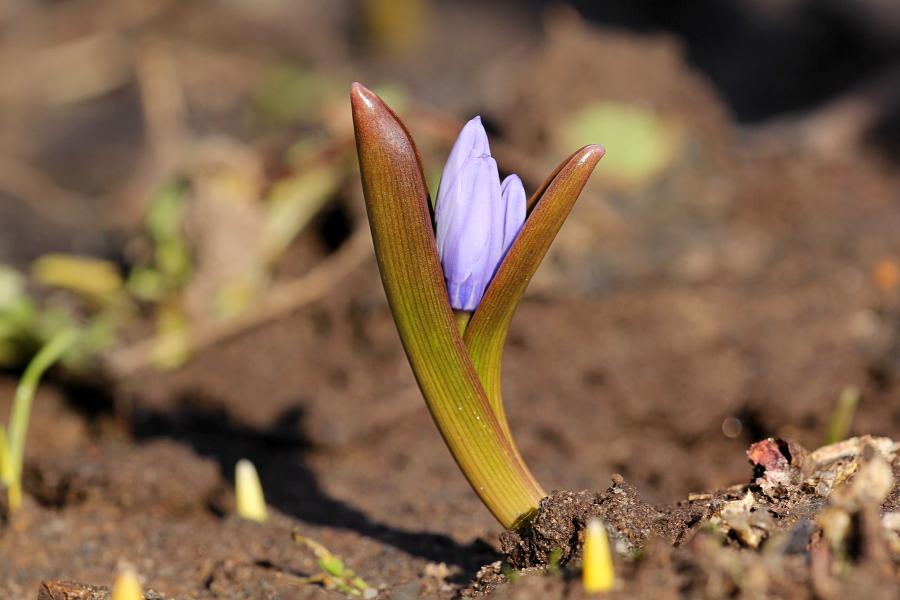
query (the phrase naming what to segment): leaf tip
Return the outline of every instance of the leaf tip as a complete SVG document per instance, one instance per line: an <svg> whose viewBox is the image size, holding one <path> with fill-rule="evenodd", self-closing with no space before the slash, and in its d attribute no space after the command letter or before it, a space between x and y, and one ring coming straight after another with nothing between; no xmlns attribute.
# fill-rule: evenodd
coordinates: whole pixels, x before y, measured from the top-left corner
<svg viewBox="0 0 900 600"><path fill-rule="evenodd" d="M579 154L578 161L583 164L588 164L592 167L606 154L606 150L604 146L597 144L590 144L583 147L578 153Z"/></svg>
<svg viewBox="0 0 900 600"><path fill-rule="evenodd" d="M376 94L358 82L352 82L350 90L351 103L354 113L366 109L370 110L374 108L379 99Z"/></svg>

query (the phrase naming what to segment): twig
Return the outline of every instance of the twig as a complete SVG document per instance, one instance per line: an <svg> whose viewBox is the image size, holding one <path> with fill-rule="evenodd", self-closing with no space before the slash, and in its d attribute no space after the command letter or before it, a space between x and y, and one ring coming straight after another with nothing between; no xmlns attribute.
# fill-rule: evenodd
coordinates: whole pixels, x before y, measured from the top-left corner
<svg viewBox="0 0 900 600"><path fill-rule="evenodd" d="M290 312L324 297L372 253L372 246L368 229L359 227L337 252L324 260L305 276L288 283L277 284L249 311L227 322L206 321L190 327L187 333L193 353L250 329L276 319ZM160 340L154 336L113 352L107 358L107 367L115 378L125 378L144 369L152 363L153 353Z"/></svg>
<svg viewBox="0 0 900 600"><path fill-rule="evenodd" d="M176 59L170 42L147 35L136 47L134 65L143 114L151 151L161 172L167 173L180 163L189 134L186 124L186 102L178 76Z"/></svg>

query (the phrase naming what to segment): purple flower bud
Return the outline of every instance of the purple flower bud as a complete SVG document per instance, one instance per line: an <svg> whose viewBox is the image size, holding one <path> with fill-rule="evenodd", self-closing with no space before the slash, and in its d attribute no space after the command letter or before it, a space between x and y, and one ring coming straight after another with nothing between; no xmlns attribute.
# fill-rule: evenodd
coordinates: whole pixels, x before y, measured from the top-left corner
<svg viewBox="0 0 900 600"><path fill-rule="evenodd" d="M496 161L491 157L486 133L478 116L464 126L450 153L441 178L436 205L437 246L449 292L451 305L454 309L471 311L476 308L501 261L524 223L526 198L521 181L516 175L507 176L501 187Z"/></svg>
<svg viewBox="0 0 900 600"><path fill-rule="evenodd" d="M521 180L516 174L511 174L504 179L501 185L502 202L506 209L504 224L504 255L520 231L524 223L526 215L526 194Z"/></svg>

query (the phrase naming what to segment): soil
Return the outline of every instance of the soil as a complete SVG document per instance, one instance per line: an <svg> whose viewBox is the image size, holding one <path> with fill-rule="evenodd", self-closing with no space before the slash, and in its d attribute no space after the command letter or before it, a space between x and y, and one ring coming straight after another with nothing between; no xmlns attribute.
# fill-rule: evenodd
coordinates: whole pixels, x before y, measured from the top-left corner
<svg viewBox="0 0 900 600"><path fill-rule="evenodd" d="M440 125L479 110L497 138L497 161L535 187L567 152L552 135L566 114L594 98L641 104L679 122L683 135L679 154L661 175L635 186L621 186L599 167L515 316L505 357L504 390L511 427L525 460L550 494L529 530L505 533L471 492L430 421L390 319L373 256L368 256L321 299L211 345L175 371L140 370L125 377L75 379L59 373L39 390L28 437L24 509L1 526L0 598L104 598L122 563L134 566L154 599L342 598L344 594L310 578L322 571L314 555L291 538L296 531L336 553L383 598L579 598L580 532L591 515L604 519L616 552L617 598L892 598L898 585L897 534L881 516L900 510L900 464L880 438L900 440L900 217L897 177L884 158L860 146L841 153L821 152L783 130L743 130L674 37L598 29L566 11L536 16L487 7L471 31L463 8L441 5L439 36L472 35L471 56L381 60L359 56L334 33L358 27L342 3L309 3L301 18L322 24L313 39L294 39L274 15L247 26L237 7L207 20L209 7L168 9L143 27L180 47L184 73L197 130L244 135L235 108L249 94L244 75L270 59L260 39L323 70L338 64L373 79L403 73L427 110L409 111L410 130L424 139L425 161L437 164L449 141L426 115L440 109ZM22 265L45 250L83 250L121 259L136 211L124 186L138 158L117 149L144 136L134 127L116 129L127 141L89 136L79 161L104 165L81 173L61 161L61 130L37 136L55 155L34 151L47 173L88 197L96 187L105 192L74 211L104 214L86 235L84 222L45 219L0 197L3 262ZM286 280L333 251L350 232L366 227L358 185L351 178L332 203L348 230L335 241L329 220L320 218L289 252L277 275ZM232 486L234 463L248 457L258 468L271 515L263 526L236 518ZM862 394L850 433L860 437L852 453L817 461L839 394L850 385ZM89 128L112 106L129 115L136 101L129 85L57 118ZM883 463L894 472L882 498L866 498L853 482L883 482ZM224 81L220 106L197 101L213 72ZM0 400L9 403L17 374L0 376ZM428 86L436 65L445 68L440 86ZM841 514L851 524L829 539ZM472 84L472 66L491 57Z"/></svg>

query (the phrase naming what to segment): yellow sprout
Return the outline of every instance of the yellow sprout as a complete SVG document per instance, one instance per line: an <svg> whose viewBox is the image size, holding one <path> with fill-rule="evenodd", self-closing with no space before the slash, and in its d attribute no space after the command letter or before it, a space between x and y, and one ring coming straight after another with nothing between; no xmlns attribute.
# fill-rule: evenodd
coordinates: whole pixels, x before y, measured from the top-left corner
<svg viewBox="0 0 900 600"><path fill-rule="evenodd" d="M235 489L238 515L245 519L262 523L267 520L267 510L261 484L256 469L248 459L240 459L237 464L235 470Z"/></svg>
<svg viewBox="0 0 900 600"><path fill-rule="evenodd" d="M142 600L144 598L138 576L132 568L127 567L121 571L116 580L112 591L111 600Z"/></svg>
<svg viewBox="0 0 900 600"><path fill-rule="evenodd" d="M615 577L609 544L604 525L600 520L595 518L588 523L583 550L583 583L585 590L589 593L597 593L611 590L615 584Z"/></svg>

